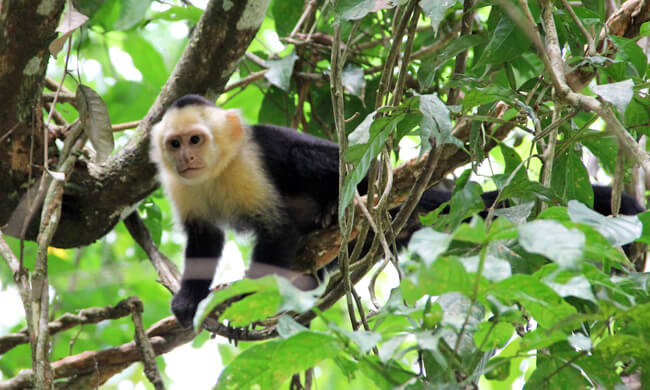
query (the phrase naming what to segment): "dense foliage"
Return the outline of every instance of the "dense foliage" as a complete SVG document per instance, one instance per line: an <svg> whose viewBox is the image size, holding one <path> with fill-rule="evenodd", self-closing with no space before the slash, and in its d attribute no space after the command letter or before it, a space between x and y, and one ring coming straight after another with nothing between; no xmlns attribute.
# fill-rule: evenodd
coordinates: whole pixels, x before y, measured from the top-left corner
<svg viewBox="0 0 650 390"><path fill-rule="evenodd" d="M338 220L350 223L357 183L369 173L378 178L378 196L391 182L383 163L395 167L410 159L441 151L445 144L461 148L467 161L445 177L455 185L451 202L421 218L422 225L396 260L383 262L362 257L350 270L368 268L366 278L352 290L335 274L327 276L345 297L330 308L318 309L325 285L313 292L300 292L284 279L274 276L238 281L214 293L200 309L194 322L198 327L213 308L230 299L245 296L221 311L220 319L231 326L256 329L275 327L277 338L234 345L219 337L222 370L216 388L274 388L289 385L292 375L316 366L313 378L315 388L476 388L614 388L626 381L650 385L650 299L643 255L633 250L650 241L650 215L605 217L589 210L595 200L591 183L597 180L645 196L645 181L638 173L645 162L625 145L617 129L623 129L648 160L642 140L650 131L648 44L649 21L629 37L607 24L614 13L603 1L373 1L271 1L258 34L217 103L241 111L249 122L284 125L337 141L337 104L343 103L348 176L342 186ZM48 66L48 76L60 81L66 62L69 70L63 86L74 92L82 83L101 95L113 124L142 119L161 91L203 11L187 4L110 1L80 1L76 8L90 19L73 37L71 53L61 52ZM143 300L145 327L169 315L169 292L156 281L157 274L122 223L96 244L73 250L49 249L49 278L53 297L51 319L88 307L112 305L132 295ZM127 317L65 331L52 336L51 360L125 344L133 339L133 324ZM158 248L180 264L183 245L166 198L157 190L137 207ZM7 380L31 365L29 344L22 344L0 355L0 378ZM332 64L332 47L345 49L346 61L341 74L343 101L333 101L330 78L338 75ZM507 207L478 216L484 208L480 193L496 189ZM3 335L26 327L19 311L0 327ZM77 119L79 110L64 102L56 108L68 123ZM0 282L5 292L14 289L10 270L0 266ZM561 60L562 77L575 91L563 91L553 79L559 74L552 61ZM121 374L120 379L147 382L141 367ZM25 265L32 268L37 245L25 242ZM297 322L295 313L316 312L309 328ZM130 129L116 134L116 148L121 148L134 133ZM246 258L251 243L230 237ZM20 240L6 238L15 254L20 252ZM195 348L207 341L207 331L195 338ZM386 256L377 237L375 258ZM547 45L539 51L534 34ZM380 235L392 249L390 233ZM187 375L201 377L189 364ZM635 247L625 252L619 248L634 242ZM549 32L549 11L555 30ZM645 36L645 51L637 42Z"/></svg>

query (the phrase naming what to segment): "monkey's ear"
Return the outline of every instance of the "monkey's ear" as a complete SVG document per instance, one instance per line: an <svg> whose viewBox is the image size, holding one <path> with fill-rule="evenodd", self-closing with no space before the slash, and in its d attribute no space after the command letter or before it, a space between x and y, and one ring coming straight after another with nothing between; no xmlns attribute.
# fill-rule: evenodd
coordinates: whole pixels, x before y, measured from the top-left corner
<svg viewBox="0 0 650 390"><path fill-rule="evenodd" d="M243 135L244 130L244 126L243 121L241 117L241 113L237 110L226 110L225 118L226 120L226 127L229 131L232 139L240 139Z"/></svg>

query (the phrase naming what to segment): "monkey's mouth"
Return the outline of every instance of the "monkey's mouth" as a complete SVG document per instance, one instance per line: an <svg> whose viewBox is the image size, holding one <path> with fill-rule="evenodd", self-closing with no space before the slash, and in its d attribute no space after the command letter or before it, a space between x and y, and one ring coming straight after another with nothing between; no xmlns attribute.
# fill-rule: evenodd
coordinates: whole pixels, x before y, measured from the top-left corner
<svg viewBox="0 0 650 390"><path fill-rule="evenodd" d="M181 170L180 170L179 174L184 177L192 177L198 175L202 170L202 168L198 167L188 167Z"/></svg>

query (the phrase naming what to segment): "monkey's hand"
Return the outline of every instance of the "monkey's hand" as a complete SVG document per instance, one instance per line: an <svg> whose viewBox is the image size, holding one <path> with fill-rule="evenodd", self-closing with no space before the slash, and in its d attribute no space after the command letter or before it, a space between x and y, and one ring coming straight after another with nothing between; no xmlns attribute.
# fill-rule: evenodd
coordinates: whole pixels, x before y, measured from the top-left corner
<svg viewBox="0 0 650 390"><path fill-rule="evenodd" d="M181 288L174 296L171 302L171 309L177 320L180 325L185 328L190 328L193 323L193 319L200 301L208 295L209 291L209 284L208 282L207 287L197 286L196 283L187 283L192 281L185 280L182 284Z"/></svg>

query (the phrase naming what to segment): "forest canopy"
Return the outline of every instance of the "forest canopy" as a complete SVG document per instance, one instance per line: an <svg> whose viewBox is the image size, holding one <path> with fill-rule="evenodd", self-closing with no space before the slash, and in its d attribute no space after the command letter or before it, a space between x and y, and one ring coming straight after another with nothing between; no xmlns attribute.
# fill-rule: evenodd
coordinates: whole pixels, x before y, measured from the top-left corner
<svg viewBox="0 0 650 390"><path fill-rule="evenodd" d="M644 388L650 384L650 307L646 253L650 237L650 213L627 212L631 203L645 209L648 180L650 2L639 0L532 0L144 1L0 1L0 259L0 389L47 388L67 389L122 388L127 384L159 389L196 385L220 388L540 388ZM300 291L281 275L242 280L254 239L229 232L212 294L201 304L192 329L181 328L169 310L170 298L178 290L185 238L157 181L155 165L149 159L150 130L174 100L189 93L202 95L224 108L238 110L249 124L274 124L337 142L341 157L340 197L329 222L305 239L291 272L316 274L323 281L314 291ZM433 207L425 199L435 190L448 196ZM356 185L367 179L368 193L358 193Z"/></svg>

